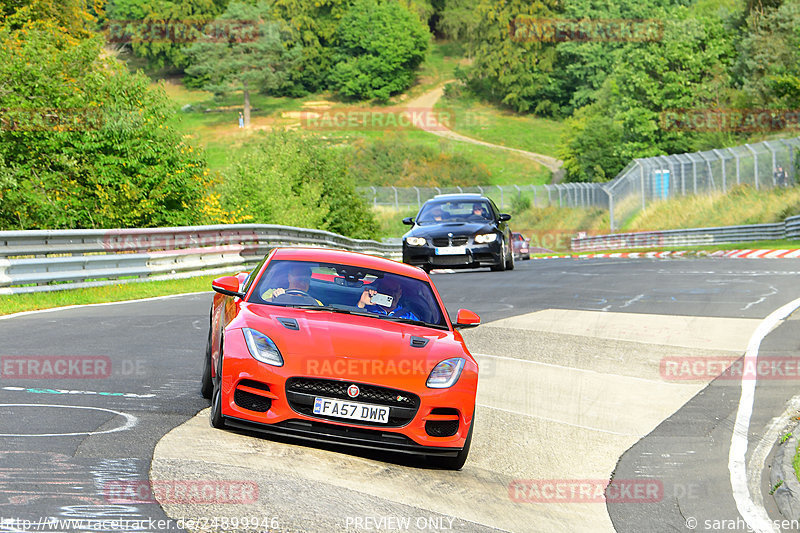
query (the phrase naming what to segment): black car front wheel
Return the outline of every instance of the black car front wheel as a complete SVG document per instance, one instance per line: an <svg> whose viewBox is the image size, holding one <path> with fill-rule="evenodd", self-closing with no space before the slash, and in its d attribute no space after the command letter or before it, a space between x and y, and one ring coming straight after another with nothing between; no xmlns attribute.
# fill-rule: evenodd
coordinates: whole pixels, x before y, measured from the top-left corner
<svg viewBox="0 0 800 533"><path fill-rule="evenodd" d="M211 374L211 326L209 326L208 338L204 357L204 361L201 382L201 393L203 398L210 399L212 398L213 388L213 384Z"/></svg>
<svg viewBox="0 0 800 533"><path fill-rule="evenodd" d="M213 381L213 387L212 400L209 415L209 421L211 426L218 429L221 429L225 428L225 422L221 412L221 408L222 400L221 396L222 380L222 363L223 355L222 350L220 350L217 376Z"/></svg>
<svg viewBox="0 0 800 533"><path fill-rule="evenodd" d="M509 249L507 256L506 269L507 270L513 270L515 261L514 254L512 249Z"/></svg>
<svg viewBox="0 0 800 533"><path fill-rule="evenodd" d="M428 462L439 468L450 470L460 470L464 465L467 459L469 453L475 420L474 413L473 418L463 447L456 457L428 457Z"/></svg>
<svg viewBox="0 0 800 533"><path fill-rule="evenodd" d="M508 263L508 256L509 252L505 242L501 243L501 253L500 258L498 264L492 266L489 268L493 271L503 271L507 269ZM513 267L513 257L512 259L512 269Z"/></svg>

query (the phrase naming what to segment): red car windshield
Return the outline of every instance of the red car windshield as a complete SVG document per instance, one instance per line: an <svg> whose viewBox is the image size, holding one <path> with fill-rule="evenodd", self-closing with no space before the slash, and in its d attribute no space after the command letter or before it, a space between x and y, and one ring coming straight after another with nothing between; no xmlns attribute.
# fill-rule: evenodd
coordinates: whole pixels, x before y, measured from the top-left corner
<svg viewBox="0 0 800 533"><path fill-rule="evenodd" d="M366 269L349 265L301 261L273 260L268 263L248 301L259 304L308 308L367 315L389 320L414 323L440 328L448 328L443 313L428 282L388 272Z"/></svg>

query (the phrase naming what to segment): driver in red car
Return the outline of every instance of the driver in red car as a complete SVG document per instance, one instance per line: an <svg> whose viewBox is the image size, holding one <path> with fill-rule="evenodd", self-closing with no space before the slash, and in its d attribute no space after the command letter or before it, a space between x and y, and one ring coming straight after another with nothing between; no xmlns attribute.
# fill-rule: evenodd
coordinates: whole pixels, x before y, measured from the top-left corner
<svg viewBox="0 0 800 533"><path fill-rule="evenodd" d="M311 269L306 265L298 263L290 266L287 274L288 284L287 288L280 287L267 289L262 295L262 299L266 301L272 301L279 296L285 294L287 290L298 290L307 293L310 287ZM318 304L321 305L323 304L317 300Z"/></svg>
<svg viewBox="0 0 800 533"><path fill-rule="evenodd" d="M421 320L414 312L399 304L402 297L403 289L402 284L396 280L389 278L375 281L365 288L357 304L357 306L375 314L386 315L394 317L415 320Z"/></svg>

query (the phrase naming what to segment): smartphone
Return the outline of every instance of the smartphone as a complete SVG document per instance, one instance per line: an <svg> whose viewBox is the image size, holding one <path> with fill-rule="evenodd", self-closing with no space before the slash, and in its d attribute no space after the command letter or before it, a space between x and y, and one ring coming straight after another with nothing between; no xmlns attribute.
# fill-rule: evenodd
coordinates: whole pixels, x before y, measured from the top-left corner
<svg viewBox="0 0 800 533"><path fill-rule="evenodd" d="M393 297L389 295L381 293L377 293L370 300L371 304L379 305L385 307L391 307L393 301Z"/></svg>

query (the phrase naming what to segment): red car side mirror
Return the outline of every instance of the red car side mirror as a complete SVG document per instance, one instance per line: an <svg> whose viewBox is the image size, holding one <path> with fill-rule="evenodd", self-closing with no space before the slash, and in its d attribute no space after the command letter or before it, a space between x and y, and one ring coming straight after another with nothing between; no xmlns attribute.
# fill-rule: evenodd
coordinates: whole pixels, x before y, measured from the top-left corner
<svg viewBox="0 0 800 533"><path fill-rule="evenodd" d="M239 291L240 281L236 276L225 276L213 280L212 285L213 290L221 294L231 296L242 298L245 295Z"/></svg>
<svg viewBox="0 0 800 533"><path fill-rule="evenodd" d="M456 323L454 324L454 328L468 328L475 327L480 325L480 317L475 313L469 310L465 309L459 309L457 314Z"/></svg>

